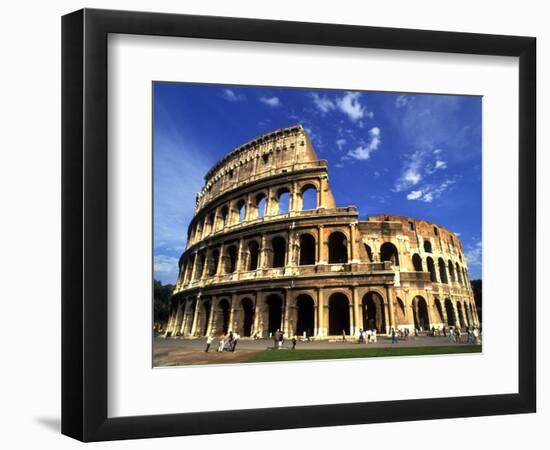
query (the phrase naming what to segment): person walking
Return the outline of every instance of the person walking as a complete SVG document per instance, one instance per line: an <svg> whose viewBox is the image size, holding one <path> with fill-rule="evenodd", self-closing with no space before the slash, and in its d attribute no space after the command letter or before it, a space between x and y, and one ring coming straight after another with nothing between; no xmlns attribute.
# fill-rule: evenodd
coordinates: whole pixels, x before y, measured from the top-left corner
<svg viewBox="0 0 550 450"><path fill-rule="evenodd" d="M276 349L278 348L279 336L279 330L278 330L272 335L273 341L273 348Z"/></svg>
<svg viewBox="0 0 550 450"><path fill-rule="evenodd" d="M454 328L452 327L450 327L449 332L449 340L453 342L455 341L454 330Z"/></svg>
<svg viewBox="0 0 550 450"><path fill-rule="evenodd" d="M208 335L206 341L206 346L204 352L208 352L210 348L211 344L213 341L213 339L211 335Z"/></svg>
<svg viewBox="0 0 550 450"><path fill-rule="evenodd" d="M395 331L395 330L392 326L391 333L391 343L393 344L397 344L397 339Z"/></svg>
<svg viewBox="0 0 550 450"><path fill-rule="evenodd" d="M218 349L217 350L218 352L222 352L224 348L225 344L225 336L222 334L219 339Z"/></svg>
<svg viewBox="0 0 550 450"><path fill-rule="evenodd" d="M292 341L292 348L290 349L295 350L297 342L296 336L293 336Z"/></svg>
<svg viewBox="0 0 550 450"><path fill-rule="evenodd" d="M235 333L233 337L232 345L231 350L231 352L235 352L236 347L240 336L238 333Z"/></svg>

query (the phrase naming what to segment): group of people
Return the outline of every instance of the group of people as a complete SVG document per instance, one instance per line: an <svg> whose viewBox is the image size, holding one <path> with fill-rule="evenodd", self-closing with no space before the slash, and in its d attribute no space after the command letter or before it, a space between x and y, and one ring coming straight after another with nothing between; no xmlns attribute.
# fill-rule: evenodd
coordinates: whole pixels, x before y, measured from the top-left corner
<svg viewBox="0 0 550 450"><path fill-rule="evenodd" d="M359 331L359 335L358 342L368 344L377 342L377 331L374 327L374 329L363 330L362 327Z"/></svg>
<svg viewBox="0 0 550 450"><path fill-rule="evenodd" d="M283 345L285 337L284 332L278 329L272 336L274 344L273 348L275 349L279 349L283 348ZM290 350L294 350L296 348L297 340L296 336L293 336L291 340L292 345Z"/></svg>
<svg viewBox="0 0 550 450"><path fill-rule="evenodd" d="M236 347L239 339L240 339L240 335L231 331L226 335L221 335L218 340L218 345L217 352L229 351L230 352L235 352ZM209 352L212 343L214 340L213 336L208 335L206 341L206 346L204 352Z"/></svg>
<svg viewBox="0 0 550 450"><path fill-rule="evenodd" d="M465 332L466 336L466 343L471 343L480 344L480 331L478 327L467 327ZM456 331L452 326L449 330L449 340L453 342L462 342L462 337L464 333L462 331L460 327L456 327Z"/></svg>

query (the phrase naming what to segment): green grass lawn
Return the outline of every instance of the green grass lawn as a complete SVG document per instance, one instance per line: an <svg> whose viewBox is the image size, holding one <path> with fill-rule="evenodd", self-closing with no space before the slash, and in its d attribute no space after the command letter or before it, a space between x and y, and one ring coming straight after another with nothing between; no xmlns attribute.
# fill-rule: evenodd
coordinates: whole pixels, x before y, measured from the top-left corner
<svg viewBox="0 0 550 450"><path fill-rule="evenodd" d="M476 353L481 352L481 346L477 345L453 345L448 346L406 347L398 347L343 349L296 350L266 350L255 354L245 362L270 362L327 359L356 358L376 357L399 356L424 355L451 354L462 353Z"/></svg>

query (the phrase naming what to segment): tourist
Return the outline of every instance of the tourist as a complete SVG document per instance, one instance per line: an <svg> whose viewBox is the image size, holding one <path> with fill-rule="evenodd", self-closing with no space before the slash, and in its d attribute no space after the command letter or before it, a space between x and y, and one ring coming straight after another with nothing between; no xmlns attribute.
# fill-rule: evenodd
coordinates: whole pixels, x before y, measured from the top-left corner
<svg viewBox="0 0 550 450"><path fill-rule="evenodd" d="M225 344L225 337L222 333L222 335L220 335L218 347L217 351L220 352L222 352L224 348Z"/></svg>
<svg viewBox="0 0 550 450"><path fill-rule="evenodd" d="M236 332L233 336L232 344L231 348L231 352L235 352L235 351L237 344L238 340L240 337L241 336L237 333Z"/></svg>
<svg viewBox="0 0 550 450"><path fill-rule="evenodd" d="M361 327L359 330L359 336L358 343L362 343L363 341L363 330Z"/></svg>
<svg viewBox="0 0 550 450"><path fill-rule="evenodd" d="M293 336L292 341L292 348L290 349L295 350L297 341L296 336Z"/></svg>
<svg viewBox="0 0 550 450"><path fill-rule="evenodd" d="M477 327L475 327L473 331L473 335L475 344L479 344L480 342L479 335L479 331Z"/></svg>
<svg viewBox="0 0 550 450"><path fill-rule="evenodd" d="M375 327L372 331L372 334L371 339L373 343L376 343L377 341L377 331Z"/></svg>
<svg viewBox="0 0 550 450"><path fill-rule="evenodd" d="M229 351L232 349L233 345L234 335L232 331L230 331L226 342L227 346L227 351Z"/></svg>
<svg viewBox="0 0 550 450"><path fill-rule="evenodd" d="M391 343L393 344L397 344L397 339L395 331L395 330L392 326L391 333Z"/></svg>
<svg viewBox="0 0 550 450"><path fill-rule="evenodd" d="M442 330L443 332L443 336L446 337L447 337L446 326L444 325Z"/></svg>
<svg viewBox="0 0 550 450"><path fill-rule="evenodd" d="M274 342L273 347L275 349L277 349L279 344L278 345L279 339L279 330L276 331L276 332L272 334L273 342Z"/></svg>
<svg viewBox="0 0 550 450"><path fill-rule="evenodd" d="M431 336L434 337L436 336L436 331L434 326L432 326L431 331Z"/></svg>
<svg viewBox="0 0 550 450"><path fill-rule="evenodd" d="M457 327L456 332L456 338L457 342L461 343L461 328L459 327Z"/></svg>
<svg viewBox="0 0 550 450"><path fill-rule="evenodd" d="M213 340L212 336L210 335L208 335L206 341L206 347L204 351L204 352L208 352L210 348L211 344Z"/></svg>
<svg viewBox="0 0 550 450"><path fill-rule="evenodd" d="M345 343L346 339L346 335L345 330L342 330L342 339Z"/></svg>
<svg viewBox="0 0 550 450"><path fill-rule="evenodd" d="M455 341L454 330L454 328L452 327L450 327L449 332L449 340L453 342Z"/></svg>
<svg viewBox="0 0 550 450"><path fill-rule="evenodd" d="M281 331L279 331L278 345L279 349L282 348L284 340L284 333Z"/></svg>

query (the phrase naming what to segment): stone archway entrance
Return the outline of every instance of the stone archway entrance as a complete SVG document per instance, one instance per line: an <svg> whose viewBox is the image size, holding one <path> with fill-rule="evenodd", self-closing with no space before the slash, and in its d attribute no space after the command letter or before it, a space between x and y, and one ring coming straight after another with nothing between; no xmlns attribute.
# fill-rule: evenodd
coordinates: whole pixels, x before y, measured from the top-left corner
<svg viewBox="0 0 550 450"><path fill-rule="evenodd" d="M281 330L282 308L282 298L278 295L272 294L267 297L266 301L268 316L268 333L274 333L278 330Z"/></svg>
<svg viewBox="0 0 550 450"><path fill-rule="evenodd" d="M297 297L296 304L297 313L296 332L297 336L303 336L304 332L307 336L313 336L314 332L314 301L309 295L303 294Z"/></svg>
<svg viewBox="0 0 550 450"><path fill-rule="evenodd" d="M334 293L329 300L329 335L341 335L344 331L349 337L350 333L350 314L349 301L346 295L341 293Z"/></svg>
<svg viewBox="0 0 550 450"><path fill-rule="evenodd" d="M426 330L430 330L430 324L428 310L427 302L424 298L420 296L416 296L413 300L412 304L413 308L415 328L426 331Z"/></svg>
<svg viewBox="0 0 550 450"><path fill-rule="evenodd" d="M451 300L447 298L444 303L446 312L448 326L455 326L456 324L456 320L453 307Z"/></svg>
<svg viewBox="0 0 550 450"><path fill-rule="evenodd" d="M386 324L383 298L377 292L369 292L363 297L362 301L363 323L363 329L368 330L376 329L377 333L386 333Z"/></svg>
<svg viewBox="0 0 550 450"><path fill-rule="evenodd" d="M219 332L225 335L229 332L230 304L226 299L222 299L218 304L218 312L216 332Z"/></svg>
<svg viewBox="0 0 550 450"><path fill-rule="evenodd" d="M242 335L246 337L251 337L252 331L254 320L254 308L253 301L249 298L245 298L241 300L242 316Z"/></svg>

